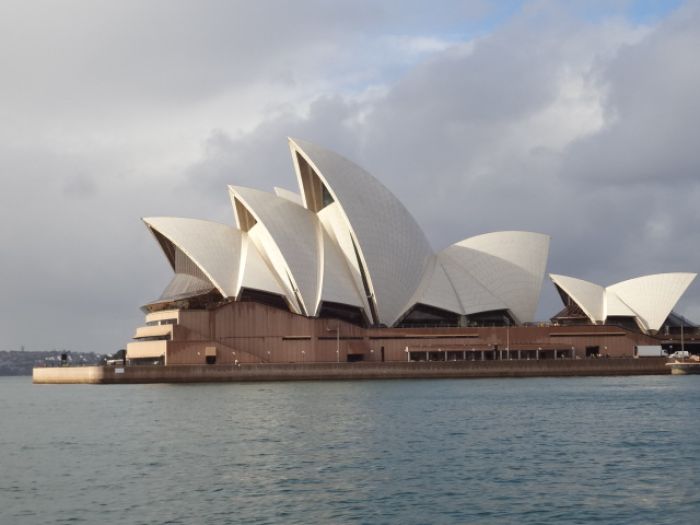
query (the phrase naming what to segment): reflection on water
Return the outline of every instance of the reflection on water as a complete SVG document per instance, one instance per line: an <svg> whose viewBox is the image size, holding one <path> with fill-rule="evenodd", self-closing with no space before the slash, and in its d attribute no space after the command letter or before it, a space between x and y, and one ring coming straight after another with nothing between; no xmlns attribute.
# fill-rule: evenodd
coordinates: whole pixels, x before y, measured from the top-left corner
<svg viewBox="0 0 700 525"><path fill-rule="evenodd" d="M698 408L700 385L698 377L664 377L264 383L252 384L96 386L31 385L29 378L0 378L0 524L67 523L495 523L695 523L700 515L700 448Z"/></svg>

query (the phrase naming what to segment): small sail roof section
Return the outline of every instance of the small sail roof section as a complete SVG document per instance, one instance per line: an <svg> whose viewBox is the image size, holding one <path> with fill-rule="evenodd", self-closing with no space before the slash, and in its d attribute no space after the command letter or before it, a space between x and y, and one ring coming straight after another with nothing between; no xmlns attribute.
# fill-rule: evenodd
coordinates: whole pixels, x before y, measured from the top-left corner
<svg viewBox="0 0 700 525"><path fill-rule="evenodd" d="M206 293L214 289L214 287L209 280L183 273L176 273L156 301L151 301L154 303L169 301L174 301Z"/></svg>
<svg viewBox="0 0 700 525"><path fill-rule="evenodd" d="M418 294L411 303L419 303L431 306L462 315L465 313L454 286L449 278L441 260L435 255L431 261L429 268L426 272Z"/></svg>
<svg viewBox="0 0 700 525"><path fill-rule="evenodd" d="M648 275L628 280L607 287L607 293L613 293L631 309L635 312L639 320L646 330L653 331L658 331L678 301L696 277L696 273L677 272Z"/></svg>
<svg viewBox="0 0 700 525"><path fill-rule="evenodd" d="M224 297L235 297L237 293L237 284L240 267L241 239L241 232L233 227L209 221L196 219L168 217L152 217L142 219L150 230L168 240L191 260L211 282ZM175 251L170 252L161 244L174 269L175 267Z"/></svg>
<svg viewBox="0 0 700 525"><path fill-rule="evenodd" d="M635 317L639 315L631 309L628 305L624 303L616 293L608 288L605 289L604 309L604 319L610 316Z"/></svg>
<svg viewBox="0 0 700 525"><path fill-rule="evenodd" d="M504 231L480 235L466 239L447 248L443 253L455 261L491 294L502 301L518 322L530 322L534 320L540 296L549 249L549 236L537 233L516 231Z"/></svg>
<svg viewBox="0 0 700 525"><path fill-rule="evenodd" d="M508 305L500 298L496 296L473 276L470 271L468 258L462 257L469 252L462 252L447 249L440 252L437 256L445 272L454 288L462 308L462 314L467 315L483 312L508 309Z"/></svg>
<svg viewBox="0 0 700 525"><path fill-rule="evenodd" d="M336 248L338 253L343 259L351 277L354 289L358 291L365 315L368 320L373 320L372 310L366 294L366 289L363 283L363 269L361 269L354 243L351 234L338 203L333 202L323 208L316 214L325 233ZM324 272L330 264L327 260L324 264Z"/></svg>
<svg viewBox="0 0 700 525"><path fill-rule="evenodd" d="M373 308L374 322L392 326L400 317L422 279L433 253L426 237L410 213L396 197L376 179L362 168L336 153L309 142L290 138L289 142L304 205L315 213L334 202L338 204L353 240Z"/></svg>
<svg viewBox="0 0 700 525"><path fill-rule="evenodd" d="M605 290L602 286L584 280L566 276L554 274L550 274L550 278L554 284L574 301L589 318L593 323L605 321L604 312Z"/></svg>
<svg viewBox="0 0 700 525"><path fill-rule="evenodd" d="M239 280L237 287L237 299L241 289L245 288L267 292L279 295L285 297L285 292L282 288L273 272L268 266L263 257L248 234L242 233L241 266L242 270L240 273Z"/></svg>
<svg viewBox="0 0 700 525"><path fill-rule="evenodd" d="M315 316L320 292L321 273L320 234L318 220L314 213L287 199L259 190L238 186L230 186L236 212L240 212L240 207L234 201L239 201L257 222L249 232L251 236L260 235L260 245L275 269L281 281L289 284L291 294L290 298L300 303L300 310L308 316ZM264 228L265 232L259 231Z"/></svg>
<svg viewBox="0 0 700 525"><path fill-rule="evenodd" d="M361 291L357 288L347 261L339 248L324 229L320 228L323 244L323 262L322 266L323 270L322 282L321 301L326 301L350 305L365 309L366 307L362 299ZM369 312L365 312L368 318Z"/></svg>
<svg viewBox="0 0 700 525"><path fill-rule="evenodd" d="M302 198L299 194L289 190L279 187L274 187L274 193L279 197L284 198L301 206L303 206Z"/></svg>

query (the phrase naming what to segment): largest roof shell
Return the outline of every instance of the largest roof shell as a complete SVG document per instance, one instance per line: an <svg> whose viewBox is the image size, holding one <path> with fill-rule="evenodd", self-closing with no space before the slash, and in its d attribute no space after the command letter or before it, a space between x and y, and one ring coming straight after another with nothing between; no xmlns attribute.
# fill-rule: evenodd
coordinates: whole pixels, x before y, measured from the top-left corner
<svg viewBox="0 0 700 525"><path fill-rule="evenodd" d="M390 326L400 317L423 277L433 252L424 234L412 216L400 201L376 179L359 166L338 154L309 142L290 138L289 140L303 200L306 207L312 208L300 169L298 154L310 165L340 208L353 241L369 290L370 298L376 309L377 322Z"/></svg>

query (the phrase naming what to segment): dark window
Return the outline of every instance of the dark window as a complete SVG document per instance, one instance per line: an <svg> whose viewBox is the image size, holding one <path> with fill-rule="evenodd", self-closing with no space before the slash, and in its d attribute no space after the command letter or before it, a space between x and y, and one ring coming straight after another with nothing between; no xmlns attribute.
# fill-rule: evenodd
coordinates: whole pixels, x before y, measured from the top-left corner
<svg viewBox="0 0 700 525"><path fill-rule="evenodd" d="M587 346L586 349L586 357L598 357L599 355L599 346Z"/></svg>

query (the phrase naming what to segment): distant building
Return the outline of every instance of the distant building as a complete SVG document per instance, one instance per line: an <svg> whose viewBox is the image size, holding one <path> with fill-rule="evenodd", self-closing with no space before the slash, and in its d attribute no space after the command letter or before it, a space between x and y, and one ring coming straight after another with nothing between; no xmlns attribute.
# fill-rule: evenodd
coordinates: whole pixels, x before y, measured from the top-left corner
<svg viewBox="0 0 700 525"><path fill-rule="evenodd" d="M288 140L300 193L275 188L275 194L233 185L229 187L236 227L201 220L165 217L143 219L172 266L175 275L159 299L146 305L146 326L139 327L126 352L131 362L174 364L209 363L433 360L573 357L593 347L600 328L590 325L580 340L558 327L532 327L548 257L549 236L537 233L512 231L491 233L468 238L434 254L425 235L404 205L372 175L338 154L303 140ZM610 355L630 353L636 343L648 340L667 304L670 310L690 282L686 279L646 280L640 284L657 283L665 307L647 312L640 297L631 310L641 329L624 332L625 343L602 345ZM635 296L625 285L602 295L606 305L588 315L589 305L599 306L599 291L581 294L571 278L552 277L559 290L595 324L607 320L601 314ZM664 295L667 285L674 290Z"/></svg>

